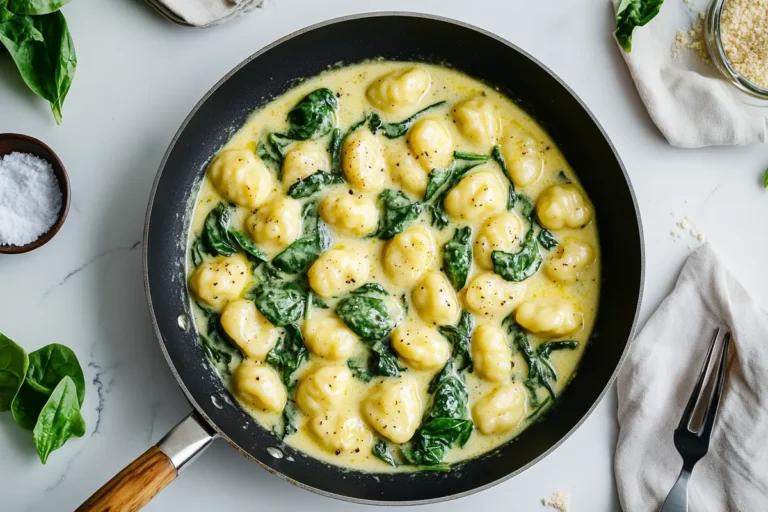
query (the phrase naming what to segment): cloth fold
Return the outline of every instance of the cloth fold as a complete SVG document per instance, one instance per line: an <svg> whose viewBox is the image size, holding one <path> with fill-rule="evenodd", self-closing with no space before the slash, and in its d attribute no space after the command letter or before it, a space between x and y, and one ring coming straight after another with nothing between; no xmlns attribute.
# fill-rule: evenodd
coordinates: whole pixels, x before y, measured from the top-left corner
<svg viewBox="0 0 768 512"><path fill-rule="evenodd" d="M148 3L167 19L175 23L185 26L203 28L223 23L241 15L250 12L263 4L264 0L147 0Z"/></svg>
<svg viewBox="0 0 768 512"><path fill-rule="evenodd" d="M695 467L689 487L690 511L720 511L768 510L768 314L755 304L737 280L726 270L709 244L705 244L688 259L672 292L662 303L636 339L618 377L618 419L620 430L614 463L618 492L623 509L628 512L658 511L681 470L682 460L674 446L673 435L703 363L712 336L717 326L728 327L733 335L724 390L708 453Z"/></svg>
<svg viewBox="0 0 768 512"><path fill-rule="evenodd" d="M670 144L680 147L691 148L718 145L738 145L768 141L768 108L754 105L759 101L739 91L722 77L711 62L703 62L690 49L674 47L680 30L682 39L700 39L694 42L702 53L706 52L701 34L691 35L689 30L696 18L706 7L710 0L665 1L658 15L648 25L634 29L632 51L628 53L621 50L639 94L651 118ZM613 0L615 8L620 0Z"/></svg>

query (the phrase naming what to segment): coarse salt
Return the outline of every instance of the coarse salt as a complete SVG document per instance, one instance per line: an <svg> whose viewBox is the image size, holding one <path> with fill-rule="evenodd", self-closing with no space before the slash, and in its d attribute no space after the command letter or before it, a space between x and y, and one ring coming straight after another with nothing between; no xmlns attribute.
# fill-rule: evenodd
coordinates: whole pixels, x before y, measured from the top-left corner
<svg viewBox="0 0 768 512"><path fill-rule="evenodd" d="M33 242L52 227L58 218L63 200L61 190L52 166L45 160L30 154L13 152L0 159L0 245L23 245Z"/></svg>

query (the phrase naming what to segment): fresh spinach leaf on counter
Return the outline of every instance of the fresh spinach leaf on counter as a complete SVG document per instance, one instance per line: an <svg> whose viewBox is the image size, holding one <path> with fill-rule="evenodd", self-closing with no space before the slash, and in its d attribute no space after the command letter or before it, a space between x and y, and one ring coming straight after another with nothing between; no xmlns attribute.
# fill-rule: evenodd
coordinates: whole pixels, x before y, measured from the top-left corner
<svg viewBox="0 0 768 512"><path fill-rule="evenodd" d="M454 444L463 447L471 436L474 426L472 420L468 419L468 407L469 395L465 383L456 369L453 361L449 360L445 367L431 382L428 391L433 396L432 403L409 445L400 448L403 456L410 464L435 470L446 470L442 463L446 453Z"/></svg>
<svg viewBox="0 0 768 512"><path fill-rule="evenodd" d="M459 322L456 326L441 326L437 329L442 335L453 347L452 356L456 363L458 371L467 370L472 373L472 361L470 351L471 336L474 329L474 317L467 311L463 309Z"/></svg>
<svg viewBox="0 0 768 512"><path fill-rule="evenodd" d="M56 9L67 2L59 2L39 0L11 0L7 2L0 2L0 41L12 58L25 83L35 94L48 101L57 124L61 124L63 103L68 93L76 71L77 61L74 45L64 15Z"/></svg>
<svg viewBox="0 0 768 512"><path fill-rule="evenodd" d="M25 381L14 398L11 405L11 410L14 420L18 426L26 430L33 430L39 415L47 400L48 396L35 390Z"/></svg>
<svg viewBox="0 0 768 512"><path fill-rule="evenodd" d="M56 386L42 409L33 430L33 439L42 464L46 463L50 453L63 446L70 437L83 437L86 428L85 421L80 412L80 404L78 400L77 386L71 377L65 376Z"/></svg>
<svg viewBox="0 0 768 512"><path fill-rule="evenodd" d="M617 41L625 52L630 52L632 47L632 33L635 28L644 26L654 18L660 10L664 0L621 0L617 9L616 22L616 29L614 33Z"/></svg>
<svg viewBox="0 0 768 512"><path fill-rule="evenodd" d="M340 175L329 173L322 171L318 171L295 183L289 188L287 194L291 197L295 199L307 198L315 194L328 185L339 184L344 182Z"/></svg>
<svg viewBox="0 0 768 512"><path fill-rule="evenodd" d="M529 390L529 400L532 407L539 407L542 403L538 396L538 389L543 386L553 399L556 398L553 386L557 379L557 374L550 360L551 352L557 350L574 349L578 347L578 342L573 340L543 342L534 350L527 334L519 324L514 320L513 315L509 315L502 323L508 325L508 331L515 347L522 355L528 367L528 376L524 383Z"/></svg>
<svg viewBox="0 0 768 512"><path fill-rule="evenodd" d="M443 247L443 270L456 291L460 291L465 286L472 263L471 231L470 227L456 228L454 235Z"/></svg>
<svg viewBox="0 0 768 512"><path fill-rule="evenodd" d="M229 230L230 214L229 209L224 203L221 203L211 210L204 222L203 235L207 248L214 254L229 256L235 254L237 250L229 236Z"/></svg>
<svg viewBox="0 0 768 512"><path fill-rule="evenodd" d="M304 344L303 337L298 326L294 324L285 326L285 333L278 341L274 348L268 354L266 359L267 363L282 374L283 381L289 391L293 389L294 383L293 375L297 369L301 367L309 358L309 354Z"/></svg>
<svg viewBox="0 0 768 512"><path fill-rule="evenodd" d="M398 464L396 462L393 455L386 442L380 439L379 439L373 447L372 450L372 454L383 461L390 465L390 466L397 467Z"/></svg>
<svg viewBox="0 0 768 512"><path fill-rule="evenodd" d="M53 343L29 354L29 366L26 376L26 382L36 391L45 395L49 396L64 377L70 377L75 385L79 405L82 405L85 394L85 381L83 372L79 362L74 352L64 345Z"/></svg>
<svg viewBox="0 0 768 512"><path fill-rule="evenodd" d="M360 292L351 294L339 301L336 307L336 313L352 331L366 341L378 341L387 337L395 327L396 319L392 317L387 303L388 295L383 289L370 288Z"/></svg>
<svg viewBox="0 0 768 512"><path fill-rule="evenodd" d="M258 287L254 295L254 302L258 310L275 326L282 327L297 323L301 318L305 308L306 292L299 283L290 281L268 280Z"/></svg>
<svg viewBox="0 0 768 512"><path fill-rule="evenodd" d="M378 197L382 205L382 210L377 231L377 236L384 240L390 239L399 233L403 231L408 224L418 218L424 207L423 203L416 201L411 201L403 192L390 189L386 189L380 193Z"/></svg>
<svg viewBox="0 0 768 512"><path fill-rule="evenodd" d="M320 138L330 133L335 127L339 102L334 92L327 88L320 88L311 92L301 100L297 104L287 115L289 126L286 136L294 140L304 140Z"/></svg>
<svg viewBox="0 0 768 512"><path fill-rule="evenodd" d="M375 135L378 130L382 130L385 136L389 139L393 139L398 138L406 134L408 130L418 118L424 113L432 109L445 105L447 101L441 101L430 105L412 115L403 121L392 123L385 123L378 114L374 113L370 115L370 129Z"/></svg>
<svg viewBox="0 0 768 512"><path fill-rule="evenodd" d="M16 396L25 380L25 378L29 364L29 359L24 349L8 338L4 335L0 333L0 411L6 411L10 409L12 402Z"/></svg>
<svg viewBox="0 0 768 512"><path fill-rule="evenodd" d="M319 217L316 203L308 203L304 206L303 217L304 232L302 237L295 241L274 258L271 264L279 270L289 274L301 273L307 271L312 264L325 250L329 249L333 242L332 235L325 224Z"/></svg>

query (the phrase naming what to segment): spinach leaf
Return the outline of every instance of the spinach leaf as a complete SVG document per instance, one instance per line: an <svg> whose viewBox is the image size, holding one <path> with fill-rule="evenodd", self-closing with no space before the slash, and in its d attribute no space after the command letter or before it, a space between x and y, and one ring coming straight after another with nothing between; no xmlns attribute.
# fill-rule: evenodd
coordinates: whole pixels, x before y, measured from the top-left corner
<svg viewBox="0 0 768 512"><path fill-rule="evenodd" d="M220 326L220 318L218 313L203 306L197 303L197 305L203 313L207 321L207 330L206 334L200 333L199 337L202 348L206 355L216 368L228 375L230 365L233 359L241 359L242 356L238 347L229 342L227 337L221 333Z"/></svg>
<svg viewBox="0 0 768 512"><path fill-rule="evenodd" d="M456 362L458 371L468 370L472 372L472 361L470 351L471 334L474 329L474 317L467 311L463 309L459 322L457 326L440 326L438 329L445 339L452 345L453 349L452 356Z"/></svg>
<svg viewBox="0 0 768 512"><path fill-rule="evenodd" d="M199 266L203 263L204 259L204 243L202 237L198 237L192 244L190 251L193 264L195 267Z"/></svg>
<svg viewBox="0 0 768 512"><path fill-rule="evenodd" d="M487 162L491 157L488 155L470 152L454 151L454 159L473 161Z"/></svg>
<svg viewBox="0 0 768 512"><path fill-rule="evenodd" d="M543 229L539 232L538 239L539 244L546 250L551 250L558 246L558 242L554 235L547 229Z"/></svg>
<svg viewBox="0 0 768 512"><path fill-rule="evenodd" d="M289 397L283 410L281 415L282 423L279 427L276 424L275 433L278 438L282 440L294 433L298 430L296 423L296 418L298 411L293 397Z"/></svg>
<svg viewBox="0 0 768 512"><path fill-rule="evenodd" d="M443 247L443 270L456 291L460 291L465 286L472 263L471 230L470 226L462 228L457 228L453 236Z"/></svg>
<svg viewBox="0 0 768 512"><path fill-rule="evenodd" d="M263 262L267 262L268 258L266 254L258 248L250 237L239 231L231 228L227 231L230 236L243 251L257 260Z"/></svg>
<svg viewBox="0 0 768 512"><path fill-rule="evenodd" d="M267 138L267 142L259 141L257 145L256 152L257 156L268 166L275 170L278 180L282 180L282 155L274 149Z"/></svg>
<svg viewBox="0 0 768 512"><path fill-rule="evenodd" d="M496 250L491 253L491 257L494 272L506 280L513 282L521 282L535 274L542 264L542 258L534 232L534 224L532 221L529 229L524 238L521 249L516 253L510 253Z"/></svg>
<svg viewBox="0 0 768 512"><path fill-rule="evenodd" d="M65 376L54 389L41 411L33 430L33 440L42 463L45 464L50 454L62 446L70 437L83 437L86 428L85 421L80 412L80 406L76 384L69 376Z"/></svg>
<svg viewBox="0 0 768 512"><path fill-rule="evenodd" d="M532 218L534 210L534 206L531 200L526 196L521 194L517 198L517 202L520 206L520 215L525 218Z"/></svg>
<svg viewBox="0 0 768 512"><path fill-rule="evenodd" d="M341 165L340 161L342 140L340 128L334 128L332 132L331 139L329 145L329 153L331 156L331 170L333 174L341 174Z"/></svg>
<svg viewBox="0 0 768 512"><path fill-rule="evenodd" d="M370 354L367 360L362 361L358 360L348 360L347 365L355 377L366 383L371 381L374 377L397 377L407 370L406 368L401 365L397 356L391 346L390 339L385 339L374 342L370 344Z"/></svg>
<svg viewBox="0 0 768 512"><path fill-rule="evenodd" d="M306 272L319 256L332 245L333 240L329 230L319 217L316 203L307 203L304 208L303 215L304 233L302 237L295 241L274 258L272 264L281 271L291 274Z"/></svg>
<svg viewBox="0 0 768 512"><path fill-rule="evenodd" d="M24 15L42 15L51 13L57 11L71 0L8 0L7 9L15 14Z"/></svg>
<svg viewBox="0 0 768 512"><path fill-rule="evenodd" d="M469 439L474 427L472 420L468 419L468 405L469 395L466 385L456 369L453 361L449 360L445 367L431 382L428 391L433 394L432 404L424 417L409 446L401 448L404 457L409 463L421 466L437 466L436 470L445 470L445 466L440 466L447 452L453 445L464 446Z"/></svg>
<svg viewBox="0 0 768 512"><path fill-rule="evenodd" d="M366 383L370 382L374 377L373 373L370 370L368 361L362 361L351 359L347 361L347 365L351 372L354 377Z"/></svg>
<svg viewBox="0 0 768 512"><path fill-rule="evenodd" d="M290 186L288 190L288 195L295 199L299 199L309 197L320 191L324 187L330 185L343 183L344 182L340 175L328 173L323 171L318 171L313 174L304 178Z"/></svg>
<svg viewBox="0 0 768 512"><path fill-rule="evenodd" d="M37 421L40 412L48 399L48 395L39 392L34 389L25 381L14 398L11 405L11 412L16 423L22 428L28 430L33 430Z"/></svg>
<svg viewBox="0 0 768 512"><path fill-rule="evenodd" d="M349 293L352 295L379 295L385 297L389 296L389 294L383 286L377 283L371 282L372 283L367 283Z"/></svg>
<svg viewBox="0 0 768 512"><path fill-rule="evenodd" d="M390 465L390 466L397 467L397 464L386 442L380 439L377 442L372 449L372 454L383 461Z"/></svg>
<svg viewBox="0 0 768 512"><path fill-rule="evenodd" d="M25 83L37 95L50 102L52 112L58 125L62 120L62 107L75 74L77 63L74 45L63 14L58 11L38 16L29 16L17 14L0 5L0 41L5 47L13 59ZM31 3L23 3L33 11L38 2ZM14 1L12 6L18 5Z"/></svg>
<svg viewBox="0 0 768 512"><path fill-rule="evenodd" d="M663 0L621 0L617 9L616 22L616 29L614 33L617 41L625 52L630 52L632 45L632 33L635 27L644 26L654 18L660 10Z"/></svg>
<svg viewBox="0 0 768 512"><path fill-rule="evenodd" d="M494 146L491 156L499 165L503 175L508 184L508 192L507 209L511 211L514 207L517 200L517 194L514 183L509 175L506 163L499 146Z"/></svg>
<svg viewBox="0 0 768 512"><path fill-rule="evenodd" d="M334 92L326 88L320 88L311 92L301 100L297 104L287 115L289 127L286 137L295 140L317 139L331 132L335 126L339 105L338 100Z"/></svg>
<svg viewBox="0 0 768 512"><path fill-rule="evenodd" d="M221 203L210 211L204 222L203 234L206 245L214 254L219 254L225 256L230 256L236 253L237 249L233 245L228 235L230 216L229 208L223 203Z"/></svg>
<svg viewBox="0 0 768 512"><path fill-rule="evenodd" d="M371 114L370 119L370 129L375 135L378 130L382 130L385 136L389 139L393 139L398 138L406 134L408 130L416 120L420 116L425 112L438 107L445 105L447 101L441 101L428 106L412 115L406 119L402 121L394 123L389 123L383 122L379 115L375 113Z"/></svg>
<svg viewBox="0 0 768 512"><path fill-rule="evenodd" d="M529 400L532 407L538 407L542 403L538 396L538 390L541 386L546 389L552 399L556 398L553 385L557 380L557 374L550 360L551 352L555 350L574 349L578 347L578 342L573 340L544 342L539 345L537 349L533 348L527 334L515 320L512 314L505 319L503 323L508 324L508 330L516 348L522 355L528 367L528 376L524 383L530 392Z"/></svg>
<svg viewBox="0 0 768 512"><path fill-rule="evenodd" d="M443 200L452 188L473 168L485 162L483 161L470 161L471 163L461 163L456 160L446 169L434 169L429 173L425 196L425 200L432 215L432 225L441 230L448 225L449 221L442 205Z"/></svg>
<svg viewBox="0 0 768 512"><path fill-rule="evenodd" d="M288 281L266 281L255 291L254 300L257 309L274 325L280 327L297 323L301 318L305 307L306 293L299 283Z"/></svg>
<svg viewBox="0 0 768 512"><path fill-rule="evenodd" d="M26 382L39 393L49 396L64 377L70 377L75 385L79 405L82 405L85 394L85 383L83 371L75 354L71 349L63 345L54 343L46 346L29 354L29 366L26 376Z"/></svg>
<svg viewBox="0 0 768 512"><path fill-rule="evenodd" d="M387 337L395 327L396 321L391 315L384 299L368 295L350 295L337 303L336 311L338 315L352 331L364 340L373 341L380 340Z"/></svg>
<svg viewBox="0 0 768 512"><path fill-rule="evenodd" d="M29 364L29 359L24 349L8 338L4 335L0 333L0 411L6 411L10 409L13 401L25 380L25 378Z"/></svg>
<svg viewBox="0 0 768 512"><path fill-rule="evenodd" d="M294 324L285 326L285 333L278 341L274 348L268 354L266 359L267 363L282 374L283 381L289 391L293 389L294 384L293 379L293 373L299 368L309 359L309 355L303 341L303 337L298 326Z"/></svg>
<svg viewBox="0 0 768 512"><path fill-rule="evenodd" d="M408 224L419 217L423 209L423 203L416 201L411 201L403 192L390 189L386 189L380 193L378 197L382 204L382 211L379 222L377 233L378 237L384 240L390 239L399 233L403 231Z"/></svg>

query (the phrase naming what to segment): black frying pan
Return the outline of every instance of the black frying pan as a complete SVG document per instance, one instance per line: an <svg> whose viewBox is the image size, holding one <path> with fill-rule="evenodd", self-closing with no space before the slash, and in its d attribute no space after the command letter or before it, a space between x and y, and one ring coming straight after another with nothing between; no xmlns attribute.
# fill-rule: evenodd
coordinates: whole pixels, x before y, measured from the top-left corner
<svg viewBox="0 0 768 512"><path fill-rule="evenodd" d="M217 83L197 105L180 128L162 162L150 198L144 241L144 266L146 291L156 334L170 366L195 411L172 432L94 495L80 510L136 510L176 476L178 470L218 436L270 472L298 486L328 496L361 503L398 504L426 503L460 497L486 488L514 476L547 455L579 426L595 407L612 382L631 340L640 301L643 276L643 242L636 202L623 166L601 127L574 93L545 67L523 51L499 37L463 23L427 15L400 13L382 13L339 18L299 31L254 54ZM299 79L311 77L340 62L355 63L376 57L446 64L499 88L529 113L550 133L579 177L595 207L602 252L602 280L598 319L577 375L545 418L513 441L488 454L456 466L450 473L374 474L347 471L314 459L283 445L233 402L206 359L195 330L187 321L191 314L185 279L185 250L190 218L187 208L210 159L253 110L293 87Z"/></svg>

